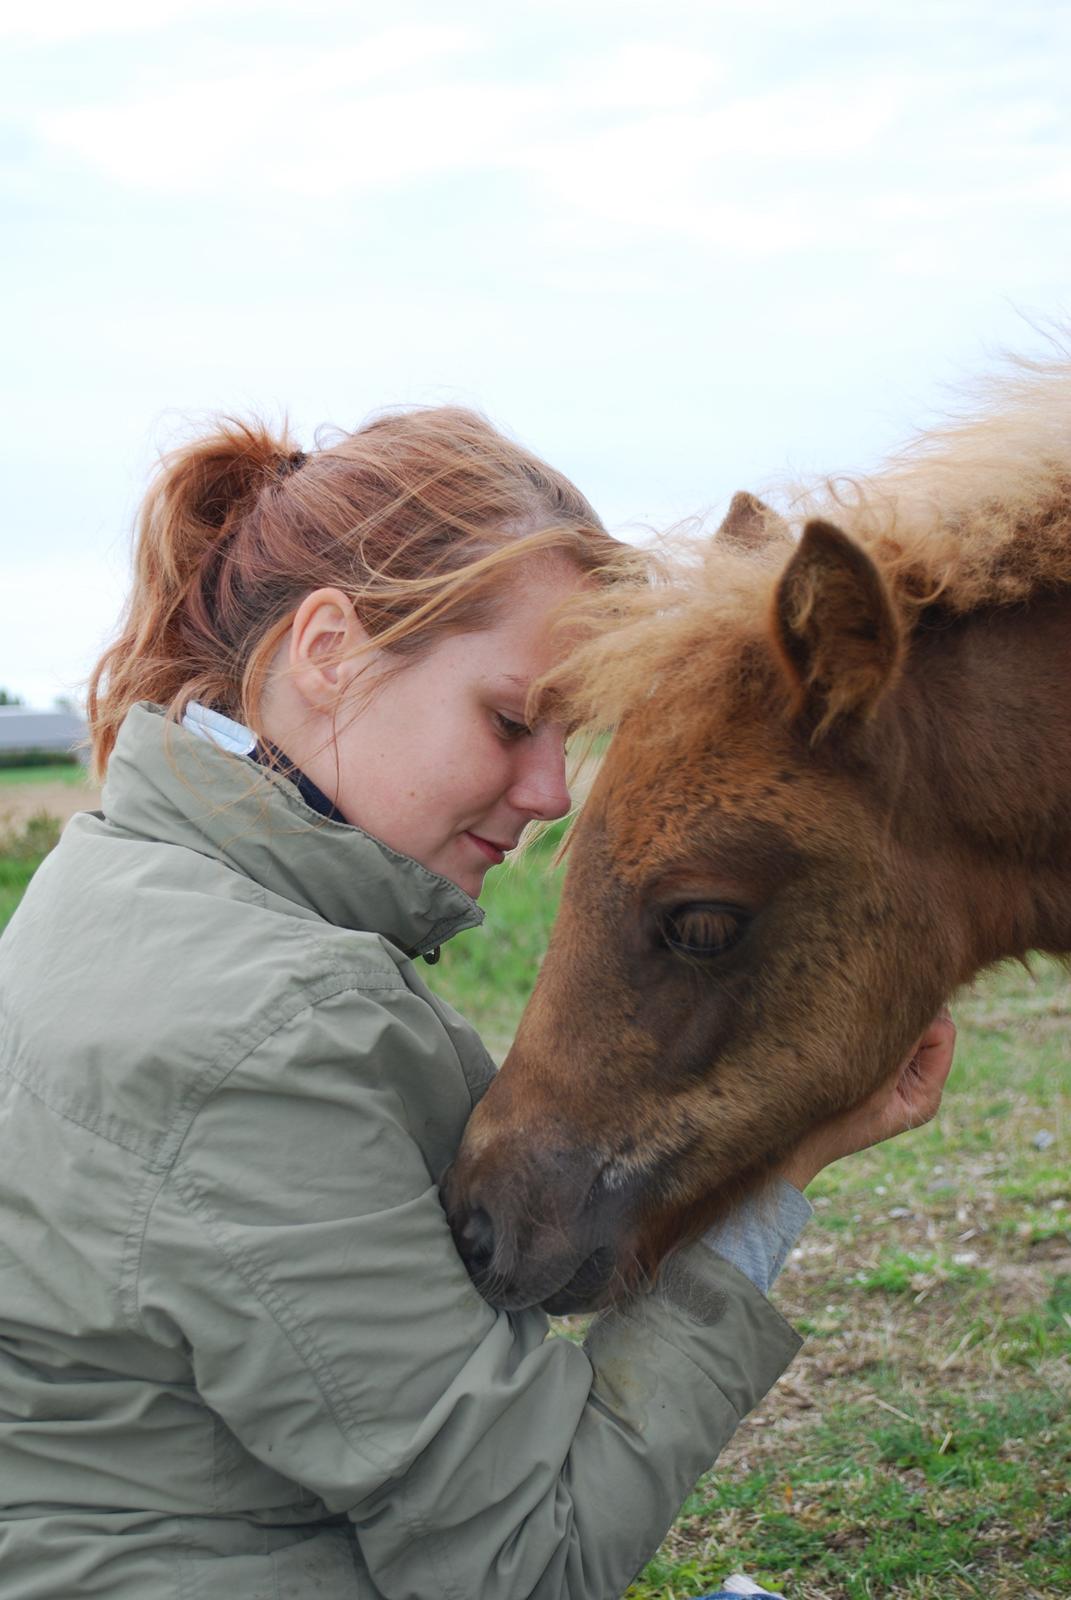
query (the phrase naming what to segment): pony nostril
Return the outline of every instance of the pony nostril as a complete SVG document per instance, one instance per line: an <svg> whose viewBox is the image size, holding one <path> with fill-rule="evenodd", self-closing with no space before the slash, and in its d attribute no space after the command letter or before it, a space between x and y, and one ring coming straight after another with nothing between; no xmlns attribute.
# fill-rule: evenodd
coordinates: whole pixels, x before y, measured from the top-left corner
<svg viewBox="0 0 1071 1600"><path fill-rule="evenodd" d="M475 1207L469 1213L456 1233L458 1248L471 1274L475 1274L485 1270L489 1267L494 1254L495 1241L493 1224L489 1215L482 1207Z"/></svg>

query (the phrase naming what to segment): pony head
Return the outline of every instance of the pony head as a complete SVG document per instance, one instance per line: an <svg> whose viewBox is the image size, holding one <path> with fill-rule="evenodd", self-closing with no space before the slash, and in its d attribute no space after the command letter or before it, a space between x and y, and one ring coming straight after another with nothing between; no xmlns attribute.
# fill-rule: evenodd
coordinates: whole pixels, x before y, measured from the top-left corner
<svg viewBox="0 0 1071 1600"><path fill-rule="evenodd" d="M826 516L808 516L798 542L752 497L738 497L699 566L615 601L613 622L575 656L569 692L581 706L610 706L618 727L571 839L562 906L539 979L504 1067L474 1115L444 1193L457 1241L484 1293L507 1308L540 1302L557 1311L596 1305L650 1283L668 1250L699 1233L742 1191L756 1187L813 1126L863 1100L893 1072L948 994L986 963L1040 945L1071 948L1071 928L1045 923L1038 877L1062 863L1064 922L1071 888L1071 711L1052 691L1054 650L1071 674L1071 496L1068 473L1036 446L1032 502L1024 482L1022 417L1012 414L1005 429L960 429L948 446L860 491L852 507L829 495ZM1066 462L1071 461L1071 373L1061 384ZM968 468L985 446L982 494L972 496ZM1004 486L994 468L993 443L1003 443Z"/></svg>

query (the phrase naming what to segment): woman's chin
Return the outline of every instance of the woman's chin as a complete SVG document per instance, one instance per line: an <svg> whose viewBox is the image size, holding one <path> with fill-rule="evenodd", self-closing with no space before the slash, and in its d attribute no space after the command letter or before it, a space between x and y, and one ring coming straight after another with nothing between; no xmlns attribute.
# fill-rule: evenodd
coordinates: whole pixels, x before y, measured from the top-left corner
<svg viewBox="0 0 1071 1600"><path fill-rule="evenodd" d="M456 871L446 874L466 893L474 900L478 900L485 886L487 875L497 863L487 860L480 860L475 862L467 861L462 865L458 865Z"/></svg>
<svg viewBox="0 0 1071 1600"><path fill-rule="evenodd" d="M486 873L490 868L484 868L476 871L469 870L463 871L443 872L442 875L446 877L472 899L478 901L485 885Z"/></svg>

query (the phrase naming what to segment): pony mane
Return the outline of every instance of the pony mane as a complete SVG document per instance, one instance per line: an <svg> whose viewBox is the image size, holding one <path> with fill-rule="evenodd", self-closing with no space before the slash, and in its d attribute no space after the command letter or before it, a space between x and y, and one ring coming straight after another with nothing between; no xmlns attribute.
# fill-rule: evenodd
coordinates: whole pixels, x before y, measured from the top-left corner
<svg viewBox="0 0 1071 1600"><path fill-rule="evenodd" d="M1041 589L1071 584L1071 347L1048 361L1016 359L1006 373L979 386L973 402L938 428L921 432L874 474L863 477L838 476L790 485L779 494L780 512L769 512L769 538L744 548L736 540L690 529L665 535L638 556L632 581L612 584L580 602L583 640L553 679L553 689L575 720L612 726L668 677L685 705L697 694L710 698L713 682L735 684L755 672L756 644L767 636L777 585L802 526L814 516L836 523L868 551L907 617L935 603L957 614L1023 601Z"/></svg>

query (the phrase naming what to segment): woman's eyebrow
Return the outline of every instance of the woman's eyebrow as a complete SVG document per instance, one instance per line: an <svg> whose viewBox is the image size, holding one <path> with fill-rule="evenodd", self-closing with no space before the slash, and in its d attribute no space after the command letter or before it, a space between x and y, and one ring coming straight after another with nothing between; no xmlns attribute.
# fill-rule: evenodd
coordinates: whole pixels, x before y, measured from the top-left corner
<svg viewBox="0 0 1071 1600"><path fill-rule="evenodd" d="M526 720L530 720L532 726L542 719L540 712L543 696L541 692L536 706L530 706L529 702L535 678L531 675L527 676L507 673L503 673L495 682L500 686L513 686L518 690L523 701Z"/></svg>
<svg viewBox="0 0 1071 1600"><path fill-rule="evenodd" d="M493 689L501 690L507 688L515 688L520 691L521 695L526 698L533 682L533 678L514 674L493 675L489 680L489 686Z"/></svg>

